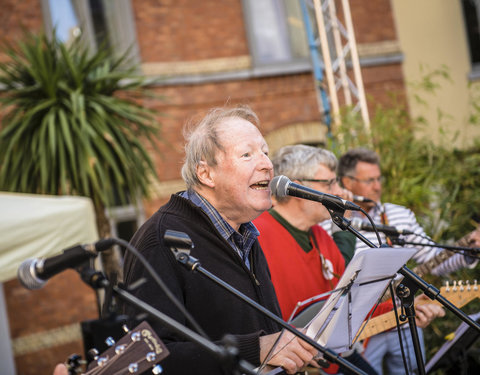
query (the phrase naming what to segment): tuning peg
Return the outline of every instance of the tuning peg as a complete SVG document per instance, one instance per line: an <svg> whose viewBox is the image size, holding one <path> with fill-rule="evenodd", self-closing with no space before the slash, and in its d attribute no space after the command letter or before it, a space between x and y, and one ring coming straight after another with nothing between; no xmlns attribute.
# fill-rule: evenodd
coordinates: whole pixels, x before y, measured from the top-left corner
<svg viewBox="0 0 480 375"><path fill-rule="evenodd" d="M115 345L115 340L110 336L105 339L105 343L108 345L106 346L113 347L111 346Z"/></svg>
<svg viewBox="0 0 480 375"><path fill-rule="evenodd" d="M73 374L80 373L80 367L85 364L86 364L86 361L82 359L83 358L79 355L77 354L73 354L68 357L66 364L68 369L69 369L69 373Z"/></svg>
<svg viewBox="0 0 480 375"><path fill-rule="evenodd" d="M131 334L131 337L132 341L136 342L141 340L141 334L139 332L135 332Z"/></svg>
<svg viewBox="0 0 480 375"><path fill-rule="evenodd" d="M128 371L131 373L136 373L138 370L138 364L136 363L131 363L128 367Z"/></svg>
<svg viewBox="0 0 480 375"><path fill-rule="evenodd" d="M156 354L153 352L148 352L146 355L146 359L148 362L152 362L156 360Z"/></svg>
<svg viewBox="0 0 480 375"><path fill-rule="evenodd" d="M163 372L163 368L158 364L152 368L152 373L156 375L157 375Z"/></svg>
<svg viewBox="0 0 480 375"><path fill-rule="evenodd" d="M108 358L106 357L99 357L96 361L97 365L100 367L102 367L106 365L108 361Z"/></svg>
<svg viewBox="0 0 480 375"><path fill-rule="evenodd" d="M125 333L129 333L130 331L130 330L126 324L124 324L123 326L122 324L122 329Z"/></svg>
<svg viewBox="0 0 480 375"><path fill-rule="evenodd" d="M90 360L97 360L99 355L99 353L97 349L96 348L92 348L87 352L87 356L88 356Z"/></svg>
<svg viewBox="0 0 480 375"><path fill-rule="evenodd" d="M128 345L122 344L124 345L119 345L115 347L115 352L117 355L122 354L125 350L127 346Z"/></svg>

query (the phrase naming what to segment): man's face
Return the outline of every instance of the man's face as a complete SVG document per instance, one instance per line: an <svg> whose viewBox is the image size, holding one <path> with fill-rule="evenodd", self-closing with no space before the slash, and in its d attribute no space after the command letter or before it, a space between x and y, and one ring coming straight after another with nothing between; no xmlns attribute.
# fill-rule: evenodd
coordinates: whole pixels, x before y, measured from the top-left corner
<svg viewBox="0 0 480 375"><path fill-rule="evenodd" d="M370 199L378 203L381 199L382 186L381 181L381 172L378 165L364 162L358 162L354 174L350 176L346 176L342 178L342 182L346 189L350 190L353 194L362 196ZM370 207L375 204L370 203Z"/></svg>
<svg viewBox="0 0 480 375"><path fill-rule="evenodd" d="M268 147L258 128L248 121L240 118L227 118L219 131L220 142L225 151L218 151L216 155L217 165L209 168L213 191L213 198L211 202L214 206L233 228L237 229L240 224L250 221L272 206L269 184L273 176L273 166L268 156Z"/></svg>
<svg viewBox="0 0 480 375"><path fill-rule="evenodd" d="M336 179L336 173L324 165L320 164L317 171L312 180L319 180L317 181L300 181L300 183L313 189L325 193L335 195L341 195L341 189ZM327 208L317 202L306 200L302 200L302 210L304 217L309 219L312 226L320 222L331 218Z"/></svg>
<svg viewBox="0 0 480 375"><path fill-rule="evenodd" d="M480 224L474 231L469 234L468 239L468 245L471 247L480 247Z"/></svg>

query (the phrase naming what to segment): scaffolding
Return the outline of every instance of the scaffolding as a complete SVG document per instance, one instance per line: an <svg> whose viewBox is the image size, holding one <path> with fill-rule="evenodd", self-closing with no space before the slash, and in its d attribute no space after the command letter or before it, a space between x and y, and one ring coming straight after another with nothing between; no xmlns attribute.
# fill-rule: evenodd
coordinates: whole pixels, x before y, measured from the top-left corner
<svg viewBox="0 0 480 375"><path fill-rule="evenodd" d="M336 0L341 3L344 26L337 15L335 0L300 0L305 28L307 33L317 95L317 100L329 132L340 124L340 104L350 107L354 113L360 112L365 128L370 131L370 122L364 89L350 9L349 0ZM353 81L349 75L349 71L353 71Z"/></svg>

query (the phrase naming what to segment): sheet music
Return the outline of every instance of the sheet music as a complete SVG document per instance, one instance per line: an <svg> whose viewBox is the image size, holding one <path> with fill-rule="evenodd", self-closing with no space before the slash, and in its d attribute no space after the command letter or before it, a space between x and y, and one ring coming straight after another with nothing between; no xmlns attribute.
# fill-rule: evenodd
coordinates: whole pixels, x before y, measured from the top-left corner
<svg viewBox="0 0 480 375"><path fill-rule="evenodd" d="M316 340L319 344L335 351L342 352L350 349L354 338L368 313L379 299L396 273L416 252L416 248L371 248L355 254L345 271L336 287L337 291L330 295L325 304L309 325L306 334Z"/></svg>

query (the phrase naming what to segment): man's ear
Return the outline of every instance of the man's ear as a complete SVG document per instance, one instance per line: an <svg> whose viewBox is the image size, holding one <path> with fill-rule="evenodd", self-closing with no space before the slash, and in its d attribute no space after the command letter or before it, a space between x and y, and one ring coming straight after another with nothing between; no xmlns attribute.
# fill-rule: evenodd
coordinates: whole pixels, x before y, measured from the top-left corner
<svg viewBox="0 0 480 375"><path fill-rule="evenodd" d="M214 171L211 166L209 166L206 162L202 160L197 167L196 171L198 179L202 184L207 186L211 188L215 188L215 181L214 179L215 175Z"/></svg>

